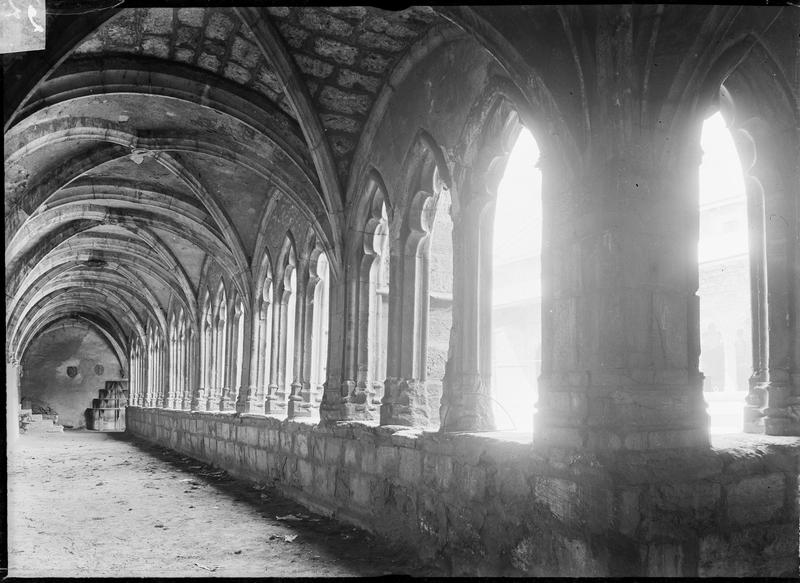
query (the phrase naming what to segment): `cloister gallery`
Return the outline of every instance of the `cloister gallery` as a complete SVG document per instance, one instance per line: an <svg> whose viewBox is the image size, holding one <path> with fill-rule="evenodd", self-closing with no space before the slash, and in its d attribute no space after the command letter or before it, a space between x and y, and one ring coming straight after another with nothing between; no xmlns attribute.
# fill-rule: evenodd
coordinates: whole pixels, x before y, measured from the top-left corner
<svg viewBox="0 0 800 583"><path fill-rule="evenodd" d="M245 481L267 482L309 508L402 544L462 575L798 576L800 422L800 11L786 7L632 5L465 7L210 7L113 5L82 12L48 1L46 49L4 54L7 427L10 450L30 437L18 434L20 412L41 413L66 428L108 426L214 465ZM124 404L108 405L112 385Z"/></svg>

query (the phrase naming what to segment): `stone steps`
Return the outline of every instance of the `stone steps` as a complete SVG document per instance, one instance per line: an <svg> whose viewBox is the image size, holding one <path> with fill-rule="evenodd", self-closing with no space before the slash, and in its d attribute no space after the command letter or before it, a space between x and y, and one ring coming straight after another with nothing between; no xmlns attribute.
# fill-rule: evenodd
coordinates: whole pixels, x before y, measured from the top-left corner
<svg viewBox="0 0 800 583"><path fill-rule="evenodd" d="M27 420L23 420L25 432L28 433L46 433L63 432L63 426L56 423L51 419L42 419L40 414L35 415L29 415Z"/></svg>
<svg viewBox="0 0 800 583"><path fill-rule="evenodd" d="M98 390L98 398L93 399L92 407L86 410L86 417L87 429L98 431L117 431L125 429L125 408L128 402L128 381L117 380L115 381L106 381L105 387Z"/></svg>

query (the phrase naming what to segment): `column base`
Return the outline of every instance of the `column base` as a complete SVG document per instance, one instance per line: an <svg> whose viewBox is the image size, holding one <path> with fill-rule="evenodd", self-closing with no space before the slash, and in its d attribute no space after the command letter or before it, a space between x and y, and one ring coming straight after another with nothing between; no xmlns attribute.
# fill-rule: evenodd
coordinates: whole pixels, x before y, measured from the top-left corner
<svg viewBox="0 0 800 583"><path fill-rule="evenodd" d="M440 411L440 431L449 432L468 431L472 432L491 431L495 430L495 426L492 407L492 402L488 391L479 375L475 374L462 375L461 382L454 385L449 379L445 379L445 387L442 395Z"/></svg>
<svg viewBox="0 0 800 583"><path fill-rule="evenodd" d="M331 385L329 379L319 407L320 423L330 423L344 421L375 421L377 417L377 409L368 403L367 394L358 388L356 383L350 380L344 381L338 388Z"/></svg>
<svg viewBox="0 0 800 583"><path fill-rule="evenodd" d="M401 425L419 427L427 427L430 423L431 418L430 411L431 405L428 398L425 381L417 379L387 378L384 387L385 392L380 409L380 425Z"/></svg>
<svg viewBox="0 0 800 583"><path fill-rule="evenodd" d="M760 434L764 434L765 430L764 423L764 413L761 407L747 406L744 407L743 414L743 433Z"/></svg>
<svg viewBox="0 0 800 583"><path fill-rule="evenodd" d="M295 399L291 398L288 404L287 411L287 417L290 419L311 417L311 413L309 405L300 398Z"/></svg>
<svg viewBox="0 0 800 583"><path fill-rule="evenodd" d="M624 378L587 376L582 380L577 372L572 378L540 378L537 409L534 422L534 443L538 446L592 451L647 450L682 448L706 448L710 446L709 420L703 395L698 385L692 382L680 384L626 382Z"/></svg>
<svg viewBox="0 0 800 583"><path fill-rule="evenodd" d="M219 411L224 412L231 411L235 410L235 403L231 397L231 392L229 388L225 387L222 391L222 395L218 403Z"/></svg>
<svg viewBox="0 0 800 583"><path fill-rule="evenodd" d="M245 397L237 402L237 412L241 413L256 414L264 414L264 400L263 396L256 386L251 385L244 389L243 386L239 394Z"/></svg>
<svg viewBox="0 0 800 583"><path fill-rule="evenodd" d="M770 416L764 419L764 432L766 435L777 436L800 436L800 419L788 417L778 417Z"/></svg>
<svg viewBox="0 0 800 583"><path fill-rule="evenodd" d="M762 409L763 419L763 433L776 436L800 436L800 395L795 394L794 387L788 382L770 382L763 387L765 394L766 407Z"/></svg>
<svg viewBox="0 0 800 583"><path fill-rule="evenodd" d="M205 411L206 400L205 397L205 388L199 388L194 391L190 405L190 409L193 411Z"/></svg>

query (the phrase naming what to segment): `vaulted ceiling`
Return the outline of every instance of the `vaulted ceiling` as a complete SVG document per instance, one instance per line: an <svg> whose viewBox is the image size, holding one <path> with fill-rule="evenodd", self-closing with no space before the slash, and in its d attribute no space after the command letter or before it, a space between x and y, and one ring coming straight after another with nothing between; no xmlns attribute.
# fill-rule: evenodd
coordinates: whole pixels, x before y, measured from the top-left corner
<svg viewBox="0 0 800 583"><path fill-rule="evenodd" d="M201 279L211 266L225 274L248 306L253 265L267 240L280 240L290 222L304 220L328 254L334 273L342 263L342 243L346 213L395 89L432 48L455 39L491 56L508 79L541 114L538 139L558 136L577 160L590 139L635 143L608 112L623 105L639 112L643 128L667 129L726 78L740 104L757 94L774 96L774 109L797 110L790 97L798 16L788 12L728 6L669 10L662 6L598 7L413 7L393 12L371 7L118 8L83 10L86 6L112 0L48 0L46 51L3 55L7 347L19 357L29 339L56 319L79 315L125 344L120 334L144 329L149 322L162 323L172 305L194 316ZM386 157L403 155L383 147ZM777 88L759 93L752 86Z"/></svg>
<svg viewBox="0 0 800 583"><path fill-rule="evenodd" d="M79 315L124 343L128 333L145 329L149 321L163 323L169 306L175 302L193 316L203 269L211 262L229 276L246 302L250 292L249 267L269 200L281 196L302 214L334 260L338 255L346 185L356 146L376 100L397 63L433 26L450 26L427 7L390 11L367 7L273 8L149 8L109 9L82 19L48 13L48 50L43 54L4 55L5 101L6 305L7 343L19 356L30 339L55 320Z"/></svg>

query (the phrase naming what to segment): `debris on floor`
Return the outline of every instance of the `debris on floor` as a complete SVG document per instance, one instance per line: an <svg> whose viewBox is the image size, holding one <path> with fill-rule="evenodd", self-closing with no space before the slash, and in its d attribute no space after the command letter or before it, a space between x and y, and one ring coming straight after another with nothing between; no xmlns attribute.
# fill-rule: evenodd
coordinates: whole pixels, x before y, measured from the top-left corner
<svg viewBox="0 0 800 583"><path fill-rule="evenodd" d="M273 485L236 480L223 470L122 433L72 432L22 436L8 460L8 487L9 531L14 533L8 542L9 575L38 578L83 576L89 563L94 577L204 577L208 576L243 577L358 577L383 575L389 564L393 574L431 575L436 573L419 565L416 558L404 555L401 560L388 542L373 546L373 537L351 526L314 514L283 495ZM87 515L86 508L103 499L107 512Z"/></svg>

